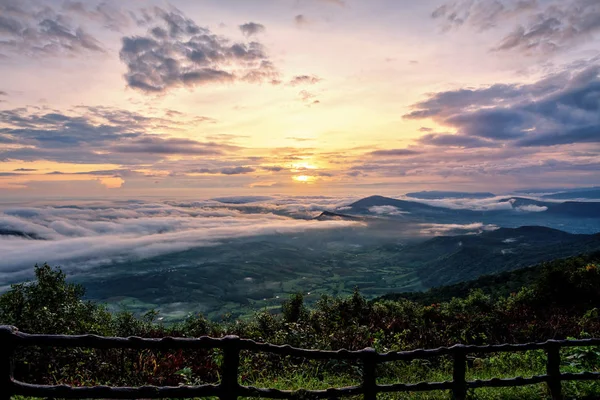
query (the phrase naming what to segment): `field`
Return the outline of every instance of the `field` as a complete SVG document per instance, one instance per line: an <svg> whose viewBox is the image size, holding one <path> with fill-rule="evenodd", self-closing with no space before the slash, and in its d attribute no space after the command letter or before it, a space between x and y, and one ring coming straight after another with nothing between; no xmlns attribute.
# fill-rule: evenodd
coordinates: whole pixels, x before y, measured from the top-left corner
<svg viewBox="0 0 600 400"><path fill-rule="evenodd" d="M200 312L214 320L247 316L260 309L280 308L281 302L293 293L302 292L309 304L319 298L321 294L348 295L358 286L366 296L373 297L393 291L416 291L424 289L413 267L398 263L398 253L405 245L401 242L384 245L366 242L345 231L337 235L330 233L311 233L311 238L286 236L231 241L214 247L203 247L183 252L125 264L114 264L101 270L75 276L75 280L87 288L89 298L108 303L112 310L123 308L140 313L153 309L159 309L164 320L181 320L189 313Z"/></svg>

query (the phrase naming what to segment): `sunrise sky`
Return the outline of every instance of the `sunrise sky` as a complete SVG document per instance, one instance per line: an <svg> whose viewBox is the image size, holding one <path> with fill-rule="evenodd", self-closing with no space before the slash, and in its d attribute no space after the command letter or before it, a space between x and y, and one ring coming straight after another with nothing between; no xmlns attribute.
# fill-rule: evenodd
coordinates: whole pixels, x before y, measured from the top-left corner
<svg viewBox="0 0 600 400"><path fill-rule="evenodd" d="M4 197L259 194L401 193L420 189L507 191L522 188L592 186L600 182L600 0L419 0L175 0L171 2L121 1L46 1L0 0L0 195Z"/></svg>

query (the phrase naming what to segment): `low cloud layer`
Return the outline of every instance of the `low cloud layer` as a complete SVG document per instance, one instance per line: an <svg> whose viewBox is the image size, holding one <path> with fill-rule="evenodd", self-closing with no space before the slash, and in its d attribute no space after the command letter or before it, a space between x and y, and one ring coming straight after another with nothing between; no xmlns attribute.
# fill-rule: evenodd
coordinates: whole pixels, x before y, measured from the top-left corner
<svg viewBox="0 0 600 400"><path fill-rule="evenodd" d="M47 262L53 265L61 265L72 271L96 268L115 262L137 260L199 247L216 245L225 240L264 235L296 233L317 229L328 229L356 225L356 223L344 221L315 221L310 219L311 213L310 208L320 209L336 207L340 200L314 198L312 199L290 198L263 202L258 204L226 204L215 200L190 203L160 203L137 201L109 203L105 202L74 205L40 206L2 206L0 210L0 231L21 232L36 239L13 236L0 235L0 251L4 258L0 270L0 282L10 282L29 274L34 264ZM304 214L305 219L291 217Z"/></svg>
<svg viewBox="0 0 600 400"><path fill-rule="evenodd" d="M429 236L437 236L450 235L465 234L469 233L474 234L498 229L498 226L490 224L485 224L479 222L468 224L421 224L421 234Z"/></svg>

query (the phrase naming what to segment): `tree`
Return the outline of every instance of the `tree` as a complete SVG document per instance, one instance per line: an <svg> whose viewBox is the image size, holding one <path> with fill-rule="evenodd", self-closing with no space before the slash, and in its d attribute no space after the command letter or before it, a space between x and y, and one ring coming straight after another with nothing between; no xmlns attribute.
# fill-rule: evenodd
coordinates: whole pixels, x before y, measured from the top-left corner
<svg viewBox="0 0 600 400"><path fill-rule="evenodd" d="M42 267L35 265L35 280L28 282L12 285L10 290L0 297L0 323L16 326L19 330L30 333L75 334L91 333L104 334L110 334L111 316L105 308L88 301L82 300L86 290L80 285L66 282L66 277L63 271L58 267L53 269L45 263Z"/></svg>

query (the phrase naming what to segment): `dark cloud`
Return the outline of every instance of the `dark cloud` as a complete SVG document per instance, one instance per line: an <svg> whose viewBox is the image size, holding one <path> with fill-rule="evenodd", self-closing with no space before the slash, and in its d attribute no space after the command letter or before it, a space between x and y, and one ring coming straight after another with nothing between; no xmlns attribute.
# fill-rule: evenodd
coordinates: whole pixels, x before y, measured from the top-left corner
<svg viewBox="0 0 600 400"><path fill-rule="evenodd" d="M104 52L102 44L84 29L82 25L74 24L71 17L73 11L70 7L60 10L54 9L51 4L39 1L1 0L0 5L0 48L15 54L33 56L44 56L75 55L85 53L100 53ZM106 2L103 6L97 6L103 9L108 19L109 7Z"/></svg>
<svg viewBox="0 0 600 400"><path fill-rule="evenodd" d="M285 168L280 166L261 166L261 169L272 172L280 172L284 170L285 170Z"/></svg>
<svg viewBox="0 0 600 400"><path fill-rule="evenodd" d="M255 172L255 169L250 167L234 167L230 168L225 168L221 170L221 174L227 175L231 175L244 174Z"/></svg>
<svg viewBox="0 0 600 400"><path fill-rule="evenodd" d="M132 25L132 19L131 14L129 14L113 3L103 1L95 6L88 4L91 2L74 1L68 0L63 3L63 10L76 15L82 16L90 20L98 22L104 27L111 30L119 32Z"/></svg>
<svg viewBox="0 0 600 400"><path fill-rule="evenodd" d="M229 167L217 169L206 168L202 168L194 170L189 171L190 173L211 174L234 175L240 175L255 172L255 168L244 166L238 166L234 167Z"/></svg>
<svg viewBox="0 0 600 400"><path fill-rule="evenodd" d="M33 172L37 171L37 169L23 168L19 168L14 170L16 172Z"/></svg>
<svg viewBox="0 0 600 400"><path fill-rule="evenodd" d="M403 117L410 119L418 119L431 118L439 124L450 127L457 131L455 135L441 134L430 134L421 138L422 143L444 146L479 147L487 146L492 147L502 144L509 144L515 146L547 146L577 143L600 143L600 66L592 65L582 70L559 73L529 85L496 85L479 89L466 89L430 94L429 99L414 105L414 110Z"/></svg>
<svg viewBox="0 0 600 400"><path fill-rule="evenodd" d="M228 39L213 33L208 29L200 26L177 10L166 11L156 7L148 17L147 23L149 27L147 36L123 37L120 58L127 66L126 80L129 87L143 91L160 93L179 86L191 87L216 83L224 83L239 80L253 83L268 82L276 83L280 73L270 60L262 44L255 41L244 43L231 43Z"/></svg>
<svg viewBox="0 0 600 400"><path fill-rule="evenodd" d="M294 17L294 21L296 25L300 27L308 25L310 23L308 19L305 15L301 14L299 14Z"/></svg>
<svg viewBox="0 0 600 400"><path fill-rule="evenodd" d="M164 155L172 155L176 154L187 155L219 155L224 153L220 149L215 146L188 139L170 138L162 138L158 136L152 136L146 135L146 136L127 141L124 143L108 147L110 150L117 153L138 153Z"/></svg>
<svg viewBox="0 0 600 400"><path fill-rule="evenodd" d="M3 91L0 91L0 96L7 96L8 95L7 92Z"/></svg>
<svg viewBox="0 0 600 400"><path fill-rule="evenodd" d="M316 76L312 75L300 75L294 77L290 80L289 85L293 86L304 85L310 85L315 84L321 81L322 79Z"/></svg>
<svg viewBox="0 0 600 400"><path fill-rule="evenodd" d="M527 53L548 53L565 48L570 48L575 45L588 40L600 32L600 2L593 0L576 0L574 1L551 5L542 11L531 16L526 24L517 26L511 33L504 37L500 43L494 50L500 51L515 50Z"/></svg>
<svg viewBox="0 0 600 400"><path fill-rule="evenodd" d="M369 153L370 155L378 157L383 156L390 156L394 157L399 156L408 156L420 154L420 152L418 151L407 149L388 149L386 150L379 150L373 151Z"/></svg>
<svg viewBox="0 0 600 400"><path fill-rule="evenodd" d="M512 21L525 21L516 25L509 34L505 35L492 50L497 51L517 51L527 54L547 54L563 49L568 49L592 38L600 32L600 3L596 0L577 0L548 3L544 4L535 0L466 0L457 2L445 4L433 11L432 18L440 20L443 31L464 26L468 26L479 31L487 30L501 25L505 26Z"/></svg>
<svg viewBox="0 0 600 400"><path fill-rule="evenodd" d="M489 147L493 147L497 145L491 141L487 141L477 137L472 137L456 134L427 134L418 139L420 143L430 145L442 147L455 147L466 148Z"/></svg>
<svg viewBox="0 0 600 400"><path fill-rule="evenodd" d="M53 112L33 112L26 108L0 111L0 142L12 145L0 148L0 159L9 159L29 161L36 160L48 160L62 162L135 164L157 162L171 155L197 156L202 155L221 155L226 152L237 151L239 147L224 143L206 142L181 138L171 138L156 134L156 127L176 126L190 118L180 113L176 119L146 117L136 113L107 107L77 107L78 114Z"/></svg>
<svg viewBox="0 0 600 400"><path fill-rule="evenodd" d="M240 25L239 27L241 31L244 35L248 37L264 32L266 29L264 25L252 22L251 22Z"/></svg>
<svg viewBox="0 0 600 400"><path fill-rule="evenodd" d="M445 31L465 25L469 26L481 31L493 28L502 22L526 12L530 12L536 9L538 4L537 0L510 0L506 1L494 0L464 0L462 1L447 3L442 5L432 12L431 17L440 21L442 29Z"/></svg>

